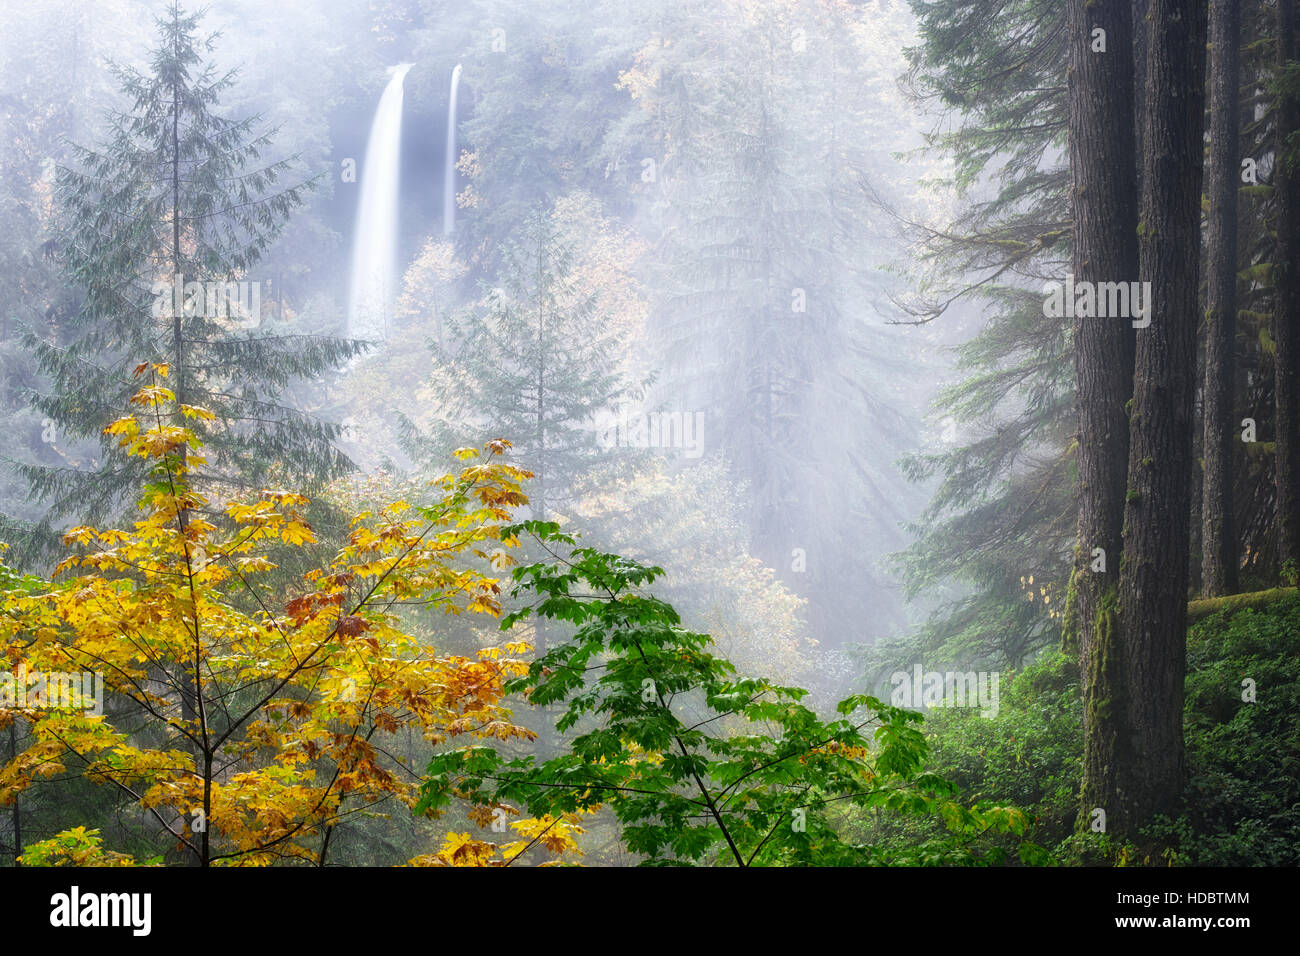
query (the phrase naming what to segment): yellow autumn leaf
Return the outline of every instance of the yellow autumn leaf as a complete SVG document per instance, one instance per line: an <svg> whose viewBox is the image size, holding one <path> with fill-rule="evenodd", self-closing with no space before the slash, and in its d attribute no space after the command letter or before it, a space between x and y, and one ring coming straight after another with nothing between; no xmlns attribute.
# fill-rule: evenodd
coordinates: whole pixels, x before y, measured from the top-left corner
<svg viewBox="0 0 1300 956"><path fill-rule="evenodd" d="M281 538L286 544L299 545L313 543L317 540L311 529L307 524L297 521L290 521L281 532Z"/></svg>

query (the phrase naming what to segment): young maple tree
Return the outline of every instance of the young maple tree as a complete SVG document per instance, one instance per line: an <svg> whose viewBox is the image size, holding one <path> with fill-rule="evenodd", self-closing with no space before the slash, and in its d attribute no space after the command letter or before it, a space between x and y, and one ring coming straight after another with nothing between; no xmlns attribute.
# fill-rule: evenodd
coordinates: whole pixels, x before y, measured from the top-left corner
<svg viewBox="0 0 1300 956"><path fill-rule="evenodd" d="M710 653L711 637L684 629L674 608L644 591L663 571L584 546L552 522L529 521L499 530L505 541L529 534L551 559L514 568L515 593L536 596L535 604L503 618L502 629L534 614L576 626L571 639L555 645L506 685L507 692L524 691L534 705L565 704L557 730L580 729L563 754L539 765L531 755L509 759L494 746L478 744L437 753L429 765L417 810L436 811L455 798L470 800L486 812L525 806L535 817L561 824L606 806L619 821L626 846L646 864L789 865L851 865L924 862L936 846L920 846L908 858L849 841L835 814L846 807L937 817L952 833L947 860L978 864L1002 860L1004 848L971 846L987 834L1025 835L1030 819L1016 807L963 804L951 783L925 770L927 749L918 714L857 694L838 704L839 718L826 721L800 702L808 691L760 679L738 678L731 663ZM1033 843L1019 842L1021 862L1042 863L1047 855Z"/></svg>
<svg viewBox="0 0 1300 956"><path fill-rule="evenodd" d="M300 548L316 539L300 513L308 499L294 492L270 490L216 510L186 483L191 469L202 465L201 446L184 421L210 417L204 409L179 404L166 384L168 365L141 365L135 375L150 378L131 400L135 413L107 426L130 455L147 460L152 476L139 501L143 516L130 530L73 527L64 540L76 549L47 583L5 572L0 578L0 646L11 674L95 672L103 675L104 713L89 713L84 700L24 699L0 711L0 727L19 719L29 724L31 744L0 767L0 805L10 805L35 782L77 774L112 787L153 818L167 842L197 865L265 865L281 860L324 865L336 826L348 816L388 804L415 805L415 776L382 746L383 736L409 727L434 744L459 736L507 740L534 736L511 722L503 701L504 682L527 671L521 642L483 650L475 657L439 656L402 630L395 611L415 602L450 613L500 614L498 581L470 567L475 557L496 567L508 562L499 527L526 498L519 485L529 474L503 461L507 441L457 452L467 466L434 482L438 499L428 507L399 502L353 517L348 541L326 566L306 574L303 591L283 601L267 582L272 548ZM101 849L96 831L77 828L25 849L24 861L125 858Z"/></svg>

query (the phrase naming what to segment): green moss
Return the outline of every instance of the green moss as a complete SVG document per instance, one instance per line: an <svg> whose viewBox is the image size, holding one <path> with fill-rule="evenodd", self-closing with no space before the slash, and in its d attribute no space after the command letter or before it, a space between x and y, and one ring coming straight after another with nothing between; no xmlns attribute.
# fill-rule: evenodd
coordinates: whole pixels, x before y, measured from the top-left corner
<svg viewBox="0 0 1300 956"><path fill-rule="evenodd" d="M1300 595L1300 589L1292 588L1276 588L1259 591L1195 600L1188 603L1187 620L1190 625L1220 611L1265 607L1277 601Z"/></svg>
<svg viewBox="0 0 1300 956"><path fill-rule="evenodd" d="M1037 820L1028 838L1051 849L1055 858L1067 864L1108 865L1150 858L1153 863L1194 866L1300 865L1300 589L1278 589L1194 602L1190 604L1184 717L1187 773L1184 811L1175 819L1162 819L1137 837L1138 846L1167 851L1140 851L1109 836L1078 831L1083 751L1083 703L1077 656L1053 649L1019 672L1004 674L998 716L988 720L965 710L937 711L926 716L926 732L934 734L929 768L983 799L1026 807ZM1108 588L1096 626L1097 655L1090 665L1091 680L1122 663L1116 643L1117 592ZM1094 719L1113 710L1120 702L1103 694L1089 704ZM1255 682L1257 702L1242 701L1243 680Z"/></svg>
<svg viewBox="0 0 1300 956"><path fill-rule="evenodd" d="M1267 355L1271 355L1275 354L1276 346L1265 325L1261 325L1259 329L1257 338L1262 352Z"/></svg>
<svg viewBox="0 0 1300 956"><path fill-rule="evenodd" d="M1094 636L1089 658L1085 663L1088 676L1088 685L1091 689L1111 687L1114 682L1115 666L1118 660L1117 649L1117 605L1116 588L1112 586L1105 590L1094 624ZM1114 712L1114 701L1105 696L1096 696L1085 702L1093 727L1108 720Z"/></svg>

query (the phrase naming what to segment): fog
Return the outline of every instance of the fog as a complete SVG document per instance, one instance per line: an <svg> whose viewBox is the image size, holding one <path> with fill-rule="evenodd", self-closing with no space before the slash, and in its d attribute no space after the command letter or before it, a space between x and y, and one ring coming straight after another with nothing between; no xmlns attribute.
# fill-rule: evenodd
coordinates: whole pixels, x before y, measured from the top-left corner
<svg viewBox="0 0 1300 956"><path fill-rule="evenodd" d="M1297 862L1294 751L1300 568L1300 170L1294 0L214 0L0 0L0 859L15 865L437 866L1223 866ZM77 926L77 886L60 886L62 926Z"/></svg>
<svg viewBox="0 0 1300 956"><path fill-rule="evenodd" d="M736 654L747 665L794 667L805 682L843 691L858 668L844 651L904 632L920 611L906 602L889 557L906 546L927 489L903 476L898 459L940 441L944 425L928 406L951 361L940 346L962 334L955 324L917 327L895 303L909 240L902 219L935 219L952 199L938 183L943 158L919 151L933 118L899 86L913 23L906 4L548 3L218 3L210 4L200 32L216 34L205 60L216 72L235 71L218 111L271 132L263 159L289 159L314 191L244 277L261 285L260 329L367 340L363 358L288 387L289 400L315 417L347 426L338 443L363 474L385 465L416 477L409 430L448 425L458 383L427 347L456 312L478 308L503 283L504 249L521 241L529 216L549 217L575 258L562 280L589 312L555 341L598 328L610 380L600 394L580 394L590 383L557 381L554 406L581 408L584 418L558 416L553 436L510 434L514 420L480 407L438 437L466 444L507 437L520 464L541 476L558 518L668 570L667 586L696 625L734 609ZM107 110L130 108L113 81L113 64L146 67L157 3L11 3L5 51L8 127L49 165L73 161L65 139L88 146L104 141ZM12 296L11 322L38 324L50 303ZM39 509L11 482L5 510L30 521ZM579 488L612 467L620 485L597 496ZM86 462L72 443L54 451L62 466ZM437 464L433 433L415 457ZM454 363L459 344L442 339L442 354ZM31 455L52 465L48 442ZM650 536L637 508L655 516ZM459 113L448 102L459 77Z"/></svg>

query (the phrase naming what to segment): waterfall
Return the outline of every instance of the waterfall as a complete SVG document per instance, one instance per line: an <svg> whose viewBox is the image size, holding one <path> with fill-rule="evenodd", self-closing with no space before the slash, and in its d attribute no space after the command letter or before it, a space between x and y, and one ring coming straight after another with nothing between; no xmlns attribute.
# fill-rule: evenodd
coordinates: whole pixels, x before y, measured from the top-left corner
<svg viewBox="0 0 1300 956"><path fill-rule="evenodd" d="M392 76L380 98L368 139L363 164L361 193L354 239L348 318L349 337L376 340L383 339L389 307L395 296L396 274L395 266L402 109L404 76L413 64L405 63L391 68Z"/></svg>
<svg viewBox="0 0 1300 956"><path fill-rule="evenodd" d="M455 190L456 178L456 124L458 87L461 70L461 65L457 64L452 71L448 109L444 185L444 234L449 236L453 233L455 224L456 196Z"/></svg>

